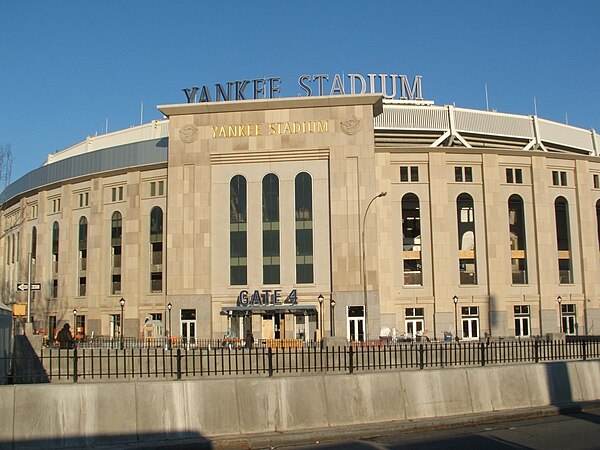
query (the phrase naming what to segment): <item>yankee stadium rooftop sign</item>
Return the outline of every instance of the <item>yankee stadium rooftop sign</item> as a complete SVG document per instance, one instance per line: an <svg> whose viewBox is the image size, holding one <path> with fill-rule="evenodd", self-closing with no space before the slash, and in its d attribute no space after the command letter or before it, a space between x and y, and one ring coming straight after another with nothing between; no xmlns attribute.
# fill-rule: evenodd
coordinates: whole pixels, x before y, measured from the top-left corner
<svg viewBox="0 0 600 450"><path fill-rule="evenodd" d="M387 99L418 101L423 101L421 81L422 77L418 75L414 77L411 83L407 75L397 74L368 74L364 76L360 74L349 74L345 75L335 74L331 77L327 74L315 74L311 75L302 75L298 78L297 83L300 90L299 97L354 94L380 94ZM260 78L216 83L212 89L205 85L201 87L183 88L188 103L205 103L203 102L277 98L281 95L282 77L266 77Z"/></svg>

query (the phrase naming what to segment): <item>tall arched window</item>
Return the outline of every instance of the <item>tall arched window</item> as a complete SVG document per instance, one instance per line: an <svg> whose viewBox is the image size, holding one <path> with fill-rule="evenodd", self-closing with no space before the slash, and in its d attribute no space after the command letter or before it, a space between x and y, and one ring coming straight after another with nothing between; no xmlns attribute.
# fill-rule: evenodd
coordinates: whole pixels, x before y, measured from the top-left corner
<svg viewBox="0 0 600 450"><path fill-rule="evenodd" d="M87 289L87 279L86 275L87 267L87 251L88 229L88 222L86 217L82 216L79 222L78 250L79 262L78 296L85 296Z"/></svg>
<svg viewBox="0 0 600 450"><path fill-rule="evenodd" d="M151 268L150 273L151 283L150 287L152 292L162 292L163 288L163 272L162 268L163 260L163 212L161 208L157 206L152 208L150 215L150 241L151 263Z"/></svg>
<svg viewBox="0 0 600 450"><path fill-rule="evenodd" d="M570 234L569 221L568 202L562 195L555 200L555 216L556 232L559 272L559 284L573 284L573 278L572 263L570 251Z"/></svg>
<svg viewBox="0 0 600 450"><path fill-rule="evenodd" d="M280 248L279 217L279 181L277 176L273 174L268 174L263 178L262 187L262 206L263 228L263 284L280 284Z"/></svg>
<svg viewBox="0 0 600 450"><path fill-rule="evenodd" d="M473 198L469 194L463 193L458 196L457 201L457 218L459 257L460 285L477 284L476 261L476 250L474 206Z"/></svg>
<svg viewBox="0 0 600 450"><path fill-rule="evenodd" d="M412 193L408 193L403 196L402 201L402 223L403 249L404 285L422 285L421 237L420 222L420 203L418 197Z"/></svg>
<svg viewBox="0 0 600 450"><path fill-rule="evenodd" d="M230 182L230 285L247 285L247 183L244 177L240 175L235 175Z"/></svg>
<svg viewBox="0 0 600 450"><path fill-rule="evenodd" d="M36 265L37 251L37 229L35 226L32 228L31 237L31 247L30 251L31 255L32 265Z"/></svg>
<svg viewBox="0 0 600 450"><path fill-rule="evenodd" d="M527 270L526 247L526 239L524 213L524 203L520 196L515 194L510 196L508 200L509 234L511 257L512 284L526 284L528 281Z"/></svg>
<svg viewBox="0 0 600 450"><path fill-rule="evenodd" d="M113 213L111 221L111 256L112 260L111 281L111 294L119 294L121 291L121 274L122 240L122 215L119 211Z"/></svg>
<svg viewBox="0 0 600 450"><path fill-rule="evenodd" d="M52 246L51 250L52 260L52 279L51 298L58 298L58 272L59 250L59 225L56 221L53 223L52 236Z"/></svg>
<svg viewBox="0 0 600 450"><path fill-rule="evenodd" d="M313 258L313 219L312 190L312 178L308 173L302 172L297 175L295 181L295 204L296 244L296 283L314 283Z"/></svg>
<svg viewBox="0 0 600 450"><path fill-rule="evenodd" d="M599 199L596 203L596 210L597 228L598 242L599 248L600 250L600 201Z"/></svg>

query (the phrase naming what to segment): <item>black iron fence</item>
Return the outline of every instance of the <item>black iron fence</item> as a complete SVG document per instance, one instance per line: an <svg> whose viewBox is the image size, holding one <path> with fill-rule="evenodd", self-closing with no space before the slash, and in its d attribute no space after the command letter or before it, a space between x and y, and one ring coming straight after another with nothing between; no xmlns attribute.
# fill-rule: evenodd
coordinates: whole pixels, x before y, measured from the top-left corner
<svg viewBox="0 0 600 450"><path fill-rule="evenodd" d="M72 349L44 348L37 357L12 358L10 382L17 383L98 381L132 379L185 379L203 377L248 375L271 376L278 374L297 374L319 372L339 372L350 373L388 370L478 366L549 361L600 359L600 340L581 339L574 341L552 341L538 340L478 342L434 342L376 345L357 343L342 347L294 346L282 347L267 346L262 343L259 347L247 348L241 345L220 345L208 347L169 346L168 342L164 345L151 347L91 348L79 347Z"/></svg>

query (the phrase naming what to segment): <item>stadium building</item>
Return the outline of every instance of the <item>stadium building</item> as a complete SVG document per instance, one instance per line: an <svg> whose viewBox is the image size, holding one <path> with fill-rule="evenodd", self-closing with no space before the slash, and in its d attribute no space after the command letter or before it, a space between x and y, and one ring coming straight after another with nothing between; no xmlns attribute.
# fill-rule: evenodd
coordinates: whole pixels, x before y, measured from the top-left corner
<svg viewBox="0 0 600 450"><path fill-rule="evenodd" d="M78 334L112 336L178 336L197 339L243 337L250 329L255 338L318 340L326 335L361 340L405 333L439 339L457 335L462 339L526 337L561 332L572 336L600 333L600 140L597 133L539 118L442 106L423 101L390 100L379 94L365 94L187 103L157 107L167 119L95 137L50 155L44 164L8 186L2 194L1 228L2 302L27 306L34 329L51 336L64 322L75 323Z"/></svg>

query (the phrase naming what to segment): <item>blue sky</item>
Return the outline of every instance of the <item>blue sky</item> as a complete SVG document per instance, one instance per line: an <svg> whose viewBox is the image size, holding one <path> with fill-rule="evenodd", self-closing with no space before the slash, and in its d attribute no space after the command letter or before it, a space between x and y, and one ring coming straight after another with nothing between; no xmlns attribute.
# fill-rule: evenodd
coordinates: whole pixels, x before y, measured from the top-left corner
<svg viewBox="0 0 600 450"><path fill-rule="evenodd" d="M97 1L56 1L0 0L0 144L11 144L14 157L12 181L43 163L49 153L68 147L92 135L104 133L107 119L109 132L139 124L142 101L144 123L161 117L155 105L186 102L181 88L276 75L282 78L282 96L298 96L297 78L302 74L387 73L422 75L423 96L439 105L454 103L463 108L486 109L485 87L487 83L490 109L519 114L533 114L535 100L539 117L600 131L600 0L558 1L404 1L400 0L354 1L161 1L143 0Z"/></svg>

